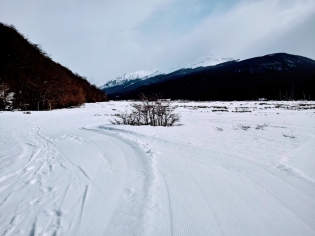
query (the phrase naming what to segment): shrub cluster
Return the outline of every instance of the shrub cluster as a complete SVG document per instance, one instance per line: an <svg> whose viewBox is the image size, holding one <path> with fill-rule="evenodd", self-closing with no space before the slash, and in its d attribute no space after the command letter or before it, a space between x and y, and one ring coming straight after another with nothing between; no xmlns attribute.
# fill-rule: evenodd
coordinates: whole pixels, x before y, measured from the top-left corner
<svg viewBox="0 0 315 236"><path fill-rule="evenodd" d="M176 107L171 105L171 101L164 100L160 99L159 95L146 96L141 94L139 102L135 102L131 104L131 112L127 112L119 114L116 114L116 119L109 121L113 124L118 125L122 124L127 125L133 125L138 126L142 125L161 126L173 126L177 122L179 122L180 118L179 114L173 113Z"/></svg>

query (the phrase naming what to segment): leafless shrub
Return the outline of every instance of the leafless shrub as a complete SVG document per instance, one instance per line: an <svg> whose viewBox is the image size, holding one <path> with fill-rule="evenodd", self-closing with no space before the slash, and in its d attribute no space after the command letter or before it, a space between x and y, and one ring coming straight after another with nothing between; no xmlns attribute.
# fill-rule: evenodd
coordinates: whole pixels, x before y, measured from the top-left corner
<svg viewBox="0 0 315 236"><path fill-rule="evenodd" d="M259 130L264 130L264 127L265 129L268 125L269 127L269 123L265 123L261 125L257 124L256 128L254 129Z"/></svg>
<svg viewBox="0 0 315 236"><path fill-rule="evenodd" d="M219 127L216 127L216 130L219 131L223 131L223 129Z"/></svg>
<svg viewBox="0 0 315 236"><path fill-rule="evenodd" d="M212 112L230 112L227 110L212 110Z"/></svg>
<svg viewBox="0 0 315 236"><path fill-rule="evenodd" d="M138 126L142 125L161 126L173 126L177 122L179 122L180 118L179 114L174 113L174 110L178 107L172 106L171 101L167 100L162 100L159 95L156 94L151 96L143 95L143 93L140 97L140 102L135 102L131 104L131 108L132 108L130 113L126 112L125 113L117 114L115 119L110 121L113 124L118 125L122 124L127 125L133 125Z"/></svg>
<svg viewBox="0 0 315 236"><path fill-rule="evenodd" d="M247 130L252 126L247 125L243 125L239 124L238 127L239 128L243 130Z"/></svg>
<svg viewBox="0 0 315 236"><path fill-rule="evenodd" d="M287 105L283 104L275 104L275 108L282 108Z"/></svg>
<svg viewBox="0 0 315 236"><path fill-rule="evenodd" d="M295 138L295 136L286 134L281 134L285 137L287 137L293 139Z"/></svg>
<svg viewBox="0 0 315 236"><path fill-rule="evenodd" d="M235 107L235 111L231 111L233 112L240 113L251 112L251 110L248 110L251 108L247 107Z"/></svg>

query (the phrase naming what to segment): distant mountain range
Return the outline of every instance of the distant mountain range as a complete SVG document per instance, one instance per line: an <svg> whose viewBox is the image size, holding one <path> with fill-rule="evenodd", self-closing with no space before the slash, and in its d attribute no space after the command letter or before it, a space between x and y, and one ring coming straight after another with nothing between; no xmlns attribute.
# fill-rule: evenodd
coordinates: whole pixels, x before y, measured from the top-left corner
<svg viewBox="0 0 315 236"><path fill-rule="evenodd" d="M277 53L240 61L239 60L225 59L212 60L212 64L205 63L183 68L169 73L163 73L158 71L129 73L105 84L101 89L107 93L109 99L137 99L140 93L161 93L165 98L178 99L201 100L256 100L261 98L281 100L306 99L315 99L315 61L305 57L281 53Z"/></svg>
<svg viewBox="0 0 315 236"><path fill-rule="evenodd" d="M215 65L229 61L233 61L233 59L231 58L215 58L208 57L204 58L198 58L191 62L183 64L178 65L178 66L167 69L159 70L155 70L155 69L147 71L144 70L127 73L122 76L118 77L115 79L109 81L100 87L100 89L106 89L117 86L123 86L127 84L135 82L135 80L144 80L158 75L162 75L169 74L175 71L182 69L192 69L200 67L206 67Z"/></svg>
<svg viewBox="0 0 315 236"><path fill-rule="evenodd" d="M92 102L107 101L106 95L98 88L94 85L90 84L86 79L55 62L43 51L39 45L33 44L17 31L13 26L0 23L0 92L0 110L12 109L31 110L44 110L67 107L76 106L86 102Z"/></svg>

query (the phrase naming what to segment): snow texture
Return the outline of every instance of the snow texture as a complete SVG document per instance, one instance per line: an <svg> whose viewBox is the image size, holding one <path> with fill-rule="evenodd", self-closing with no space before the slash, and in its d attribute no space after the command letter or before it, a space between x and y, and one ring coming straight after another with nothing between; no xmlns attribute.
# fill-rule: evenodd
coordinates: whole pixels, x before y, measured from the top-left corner
<svg viewBox="0 0 315 236"><path fill-rule="evenodd" d="M27 114L18 111L0 113L0 235L72 235L76 236L135 235L264 235L315 235L315 104L311 102L183 102L177 101L178 111L182 116L181 124L175 127L123 126L111 125L110 121L115 113L128 109L130 102L114 102L87 104L82 108L65 109Z"/></svg>

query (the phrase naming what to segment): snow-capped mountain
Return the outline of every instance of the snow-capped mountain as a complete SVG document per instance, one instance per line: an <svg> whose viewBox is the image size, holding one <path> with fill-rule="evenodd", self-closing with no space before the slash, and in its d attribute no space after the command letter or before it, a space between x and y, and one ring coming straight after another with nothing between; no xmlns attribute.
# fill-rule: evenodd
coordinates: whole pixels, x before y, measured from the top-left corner
<svg viewBox="0 0 315 236"><path fill-rule="evenodd" d="M100 87L100 89L101 89L122 85L130 81L140 79L146 79L156 75L161 74L158 70L151 70L145 71L147 70L140 70L142 71L138 71L127 73L126 73L122 76L120 76L115 79L109 81Z"/></svg>
<svg viewBox="0 0 315 236"><path fill-rule="evenodd" d="M206 57L204 58L199 58L185 65L184 65L177 69L183 68L186 69L190 68L193 69L200 67L204 67L213 66L230 61L236 60L232 58L218 58L210 57Z"/></svg>
<svg viewBox="0 0 315 236"><path fill-rule="evenodd" d="M214 63L223 61L208 60L190 65L187 69L185 65L178 70L168 73L150 77L146 79L138 79L132 80L124 84L104 89L109 99L136 99L142 93L146 94L155 93L163 94L164 97L172 99L209 100L249 100L261 98L274 99L311 99L315 92L314 88L315 64L314 60L300 56L283 53L278 53L242 60L227 60L223 63ZM208 66L211 62L216 65Z"/></svg>
<svg viewBox="0 0 315 236"><path fill-rule="evenodd" d="M168 74L181 69L194 69L200 67L205 67L212 66L233 60L233 58L219 58L209 57L206 57L202 58L198 58L188 63L183 63L171 68L158 70L152 69L154 70L143 70L127 73L122 76L120 76L115 79L109 81L100 87L100 89L104 89L122 85L129 83L134 80L143 80L159 75Z"/></svg>

